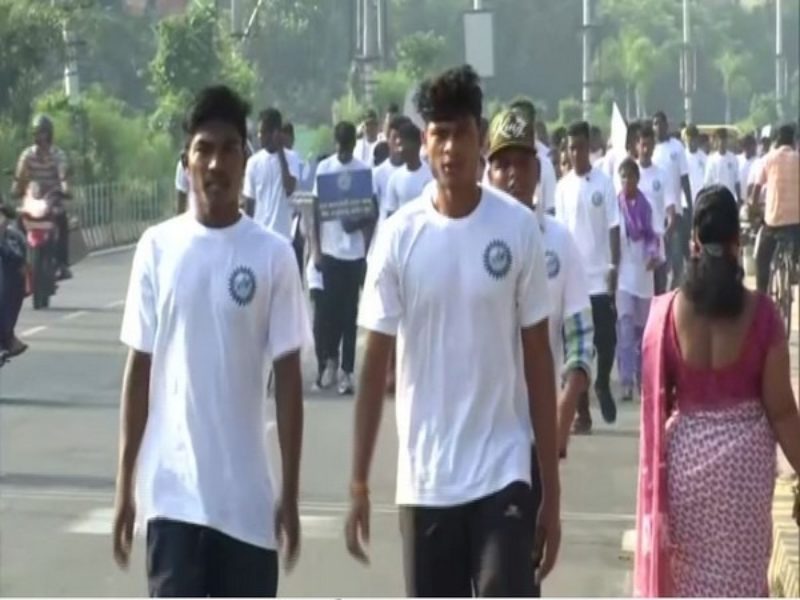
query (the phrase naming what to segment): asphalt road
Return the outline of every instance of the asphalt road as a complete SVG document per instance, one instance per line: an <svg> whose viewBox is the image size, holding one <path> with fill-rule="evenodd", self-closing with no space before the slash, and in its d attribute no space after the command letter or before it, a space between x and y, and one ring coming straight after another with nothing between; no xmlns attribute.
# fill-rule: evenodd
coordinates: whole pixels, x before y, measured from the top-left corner
<svg viewBox="0 0 800 600"><path fill-rule="evenodd" d="M129 572L118 571L111 557L110 520L116 456L119 391L125 350L117 340L131 254L130 250L89 258L75 268L75 279L63 285L50 310L35 313L26 306L17 332L32 346L27 354L0 370L0 596L143 596L146 592L142 541L137 543ZM346 504L352 429L352 398L306 393L306 424L302 476L303 547L299 564L292 574L281 575L280 596L403 596L399 531L393 500L396 452L393 409L386 411L373 470L372 490L374 510L370 567L362 567L347 556L341 532ZM593 436L575 439L562 471L564 532L563 549L558 567L545 584L546 596L617 596L630 594L630 562L620 557L623 532L633 527L638 430L637 406L626 406L614 428L597 425ZM304 359L306 388L310 390L312 361L310 355Z"/></svg>

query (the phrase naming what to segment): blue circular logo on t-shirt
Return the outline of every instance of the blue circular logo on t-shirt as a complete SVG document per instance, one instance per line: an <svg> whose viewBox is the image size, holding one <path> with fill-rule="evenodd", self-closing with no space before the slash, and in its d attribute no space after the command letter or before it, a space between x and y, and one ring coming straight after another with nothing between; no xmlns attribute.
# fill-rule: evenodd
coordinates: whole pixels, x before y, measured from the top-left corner
<svg viewBox="0 0 800 600"><path fill-rule="evenodd" d="M598 191L595 191L592 196L591 201L594 207L600 207L603 203L603 196L602 192Z"/></svg>
<svg viewBox="0 0 800 600"><path fill-rule="evenodd" d="M554 251L550 250L546 250L545 255L545 261L549 280L550 279L555 279L559 275L560 271L560 260L558 256Z"/></svg>
<svg viewBox="0 0 800 600"><path fill-rule="evenodd" d="M661 189L662 188L661 183L659 180L654 180L653 183L653 188L654 192L659 192Z"/></svg>
<svg viewBox="0 0 800 600"><path fill-rule="evenodd" d="M233 300L240 306L245 306L253 300L256 289L256 282L254 273L250 268L241 266L235 269L229 278L229 292Z"/></svg>
<svg viewBox="0 0 800 600"><path fill-rule="evenodd" d="M488 273L494 278L499 280L506 276L510 270L512 262L512 256L510 248L504 241L498 240L494 240L487 245L483 255L484 266Z"/></svg>

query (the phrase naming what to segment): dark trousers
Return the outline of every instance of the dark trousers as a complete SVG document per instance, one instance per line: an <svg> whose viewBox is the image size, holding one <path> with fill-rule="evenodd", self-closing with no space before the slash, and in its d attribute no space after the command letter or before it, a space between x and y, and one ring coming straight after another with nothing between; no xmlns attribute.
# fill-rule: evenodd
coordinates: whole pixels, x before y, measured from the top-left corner
<svg viewBox="0 0 800 600"><path fill-rule="evenodd" d="M596 389L610 390L610 378L615 358L617 338L616 333L616 311L613 297L607 294L591 296L591 304L593 313L594 335L594 343L597 353L597 374L595 384Z"/></svg>
<svg viewBox="0 0 800 600"><path fill-rule="evenodd" d="M531 469L531 505L535 518L538 518L538 514L541 507L543 496L543 491L538 459L538 454L535 446L532 446ZM541 586L535 583L531 597L541 597ZM539 564L535 562L533 567L538 568ZM537 557L539 561L543 557Z"/></svg>
<svg viewBox="0 0 800 600"><path fill-rule="evenodd" d="M324 290L323 337L326 343L325 357L329 359L337 356L340 342L342 346L341 361L341 370L351 375L354 369L356 338L356 330L359 296L365 273L365 259L351 261L341 260L323 254L322 269Z"/></svg>
<svg viewBox="0 0 800 600"><path fill-rule="evenodd" d="M654 270L654 289L655 295L663 295L667 290L670 267L670 262L666 261Z"/></svg>
<svg viewBox="0 0 800 600"><path fill-rule="evenodd" d="M677 289L683 281L685 260L688 256L691 223L688 219L687 215L675 215L675 221L672 228L666 237L666 251L667 259L670 269L670 289Z"/></svg>
<svg viewBox="0 0 800 600"><path fill-rule="evenodd" d="M323 316L323 311L324 291L319 289L311 289L310 294L313 306L313 334L318 368L317 377L317 381L321 377L325 367L326 360L331 357L326 356L326 341L324 337Z"/></svg>
<svg viewBox="0 0 800 600"><path fill-rule="evenodd" d="M278 560L276 551L262 548L239 541L211 528L165 519L154 519L147 524L147 569L149 593L151 597L275 597L277 591L278 573Z"/></svg>
<svg viewBox="0 0 800 600"><path fill-rule="evenodd" d="M414 597L530 597L535 595L535 566L532 559L533 542L536 517L531 500L531 489L525 482L515 482L496 493L464 505L449 507L400 507L400 526L403 542L404 569L407 595Z"/></svg>
<svg viewBox="0 0 800 600"><path fill-rule="evenodd" d="M21 271L21 267L16 265L9 265L7 261L0 259L0 349L8 349L14 336L14 330L23 304L25 291L25 281Z"/></svg>
<svg viewBox="0 0 800 600"><path fill-rule="evenodd" d="M795 252L800 246L800 224L780 227L772 227L765 224L761 229L755 255L757 274L756 278L758 291L766 293L768 289L770 276L772 269L772 260L780 237L794 238Z"/></svg>
<svg viewBox="0 0 800 600"><path fill-rule="evenodd" d="M66 212L64 212L55 217L55 224L58 230L58 238L55 251L58 264L62 266L69 266L70 262L69 251L69 231L68 218Z"/></svg>

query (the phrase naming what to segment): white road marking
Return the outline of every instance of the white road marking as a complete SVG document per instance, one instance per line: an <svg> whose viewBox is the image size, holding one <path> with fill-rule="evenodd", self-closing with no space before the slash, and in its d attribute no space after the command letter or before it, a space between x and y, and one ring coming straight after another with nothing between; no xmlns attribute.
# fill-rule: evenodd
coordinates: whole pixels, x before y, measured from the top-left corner
<svg viewBox="0 0 800 600"><path fill-rule="evenodd" d="M636 529L630 529L625 531L622 538L622 542L621 547L623 554L629 555L633 555L635 551L637 539L637 534Z"/></svg>
<svg viewBox="0 0 800 600"><path fill-rule="evenodd" d="M75 311L77 312L70 313L63 317L64 322L65 321L69 321L80 318L89 314L88 313L87 311Z"/></svg>
<svg viewBox="0 0 800 600"><path fill-rule="evenodd" d="M27 330L21 333L22 338L33 336L41 332L46 330L48 328L45 326L38 326Z"/></svg>
<svg viewBox="0 0 800 600"><path fill-rule="evenodd" d="M124 305L125 304L125 300L118 300L107 304L102 307L105 309L112 309L120 307Z"/></svg>

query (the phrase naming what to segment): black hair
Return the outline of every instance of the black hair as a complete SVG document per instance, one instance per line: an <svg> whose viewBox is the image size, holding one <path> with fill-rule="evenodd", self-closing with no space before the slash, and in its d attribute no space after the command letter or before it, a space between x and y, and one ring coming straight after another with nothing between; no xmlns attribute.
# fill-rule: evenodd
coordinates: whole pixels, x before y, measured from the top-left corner
<svg viewBox="0 0 800 600"><path fill-rule="evenodd" d="M476 124L480 124L483 105L483 94L478 76L472 67L465 65L460 67L452 68L437 76L426 80L422 83L416 96L415 103L418 112L426 123L438 121L452 121L466 116L471 117L475 120Z"/></svg>
<svg viewBox="0 0 800 600"><path fill-rule="evenodd" d="M638 165L634 159L630 157L626 157L620 164L618 171L620 173L628 171L635 174L636 178L640 180L640 170Z"/></svg>
<svg viewBox="0 0 800 600"><path fill-rule="evenodd" d="M665 123L669 123L666 115L664 111L660 110L656 112L655 112L653 116L653 120L660 119L665 121Z"/></svg>
<svg viewBox="0 0 800 600"><path fill-rule="evenodd" d="M714 137L721 140L727 140L728 136L728 131L724 128L717 128L714 133Z"/></svg>
<svg viewBox="0 0 800 600"><path fill-rule="evenodd" d="M686 277L681 289L698 314L708 317L732 318L741 314L745 301L744 274L735 255L731 254L729 246L739 238L739 212L736 200L728 188L722 185L713 185L701 189L696 200L693 221L693 234L699 245L699 252L690 259Z"/></svg>
<svg viewBox="0 0 800 600"><path fill-rule="evenodd" d="M784 145L791 145L794 143L795 135L795 129L794 125L790 124L783 124L779 129L777 135L777 145L781 146Z"/></svg>
<svg viewBox="0 0 800 600"><path fill-rule="evenodd" d="M567 135L567 129L563 126L559 126L552 132L551 137L551 144L555 147L560 146L562 142L566 139Z"/></svg>
<svg viewBox="0 0 800 600"><path fill-rule="evenodd" d="M696 125L692 124L689 124L686 128L686 136L689 137L698 137L699 139L700 133Z"/></svg>
<svg viewBox="0 0 800 600"><path fill-rule="evenodd" d="M536 111L534 103L530 99L523 97L518 97L513 100L509 106L509 108L514 109L516 108L522 110L526 117L528 117L532 122L536 122Z"/></svg>
<svg viewBox="0 0 800 600"><path fill-rule="evenodd" d="M746 134L742 139L742 146L748 145L749 144L754 146L756 145L756 141L755 137L751 132L750 134Z"/></svg>
<svg viewBox="0 0 800 600"><path fill-rule="evenodd" d="M409 117L402 115L396 115L390 120L389 125L389 131L399 131L403 124L410 121Z"/></svg>
<svg viewBox="0 0 800 600"><path fill-rule="evenodd" d="M334 139L339 146L352 149L355 145L356 139L356 128L353 123L346 121L342 121L337 123L334 129Z"/></svg>
<svg viewBox="0 0 800 600"><path fill-rule="evenodd" d="M590 128L590 134L592 138L597 138L602 137L602 131L599 126L593 125Z"/></svg>
<svg viewBox="0 0 800 600"><path fill-rule="evenodd" d="M378 118L377 113L375 110L370 108L370 109L365 110L362 120L366 122L367 121L377 121Z"/></svg>
<svg viewBox="0 0 800 600"><path fill-rule="evenodd" d="M589 124L585 121L579 121L581 122L576 122L570 125L567 131L567 137L583 137L588 141L590 137L590 128Z"/></svg>
<svg viewBox="0 0 800 600"><path fill-rule="evenodd" d="M388 105L387 109L387 113L393 114L401 112L398 104L394 102L393 102Z"/></svg>
<svg viewBox="0 0 800 600"><path fill-rule="evenodd" d="M421 131L414 123L409 120L404 123L401 126L398 130L399 137L404 141L412 141L421 144Z"/></svg>
<svg viewBox="0 0 800 600"><path fill-rule="evenodd" d="M641 125L638 129L638 139L655 139L655 132L650 124L645 123Z"/></svg>
<svg viewBox="0 0 800 600"><path fill-rule="evenodd" d="M268 109L261 111L259 115L259 121L265 126L266 130L271 132L279 130L282 128L282 115L276 108L269 108Z"/></svg>
<svg viewBox="0 0 800 600"><path fill-rule="evenodd" d="M246 146L247 136L247 118L250 112L250 105L229 87L222 85L205 87L195 96L184 123L184 130L188 137L192 136L203 126L212 121L219 121L233 126L241 136L242 145Z"/></svg>
<svg viewBox="0 0 800 600"><path fill-rule="evenodd" d="M642 128L642 124L641 121L632 121L628 124L628 128L625 134L625 147L629 148L637 142L639 141L639 132Z"/></svg>
<svg viewBox="0 0 800 600"><path fill-rule="evenodd" d="M376 144L373 150L373 165L378 166L388 159L390 152L389 144L385 141L381 141Z"/></svg>
<svg viewBox="0 0 800 600"><path fill-rule="evenodd" d="M295 134L293 123L289 121L286 121L282 126L282 132L288 135L294 136Z"/></svg>

